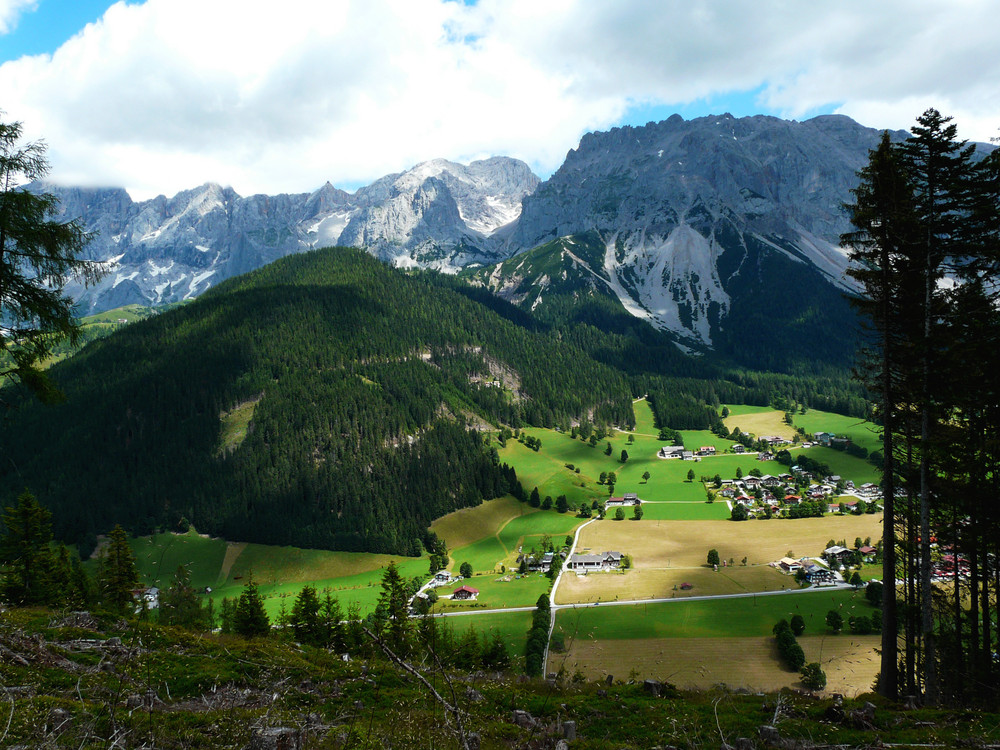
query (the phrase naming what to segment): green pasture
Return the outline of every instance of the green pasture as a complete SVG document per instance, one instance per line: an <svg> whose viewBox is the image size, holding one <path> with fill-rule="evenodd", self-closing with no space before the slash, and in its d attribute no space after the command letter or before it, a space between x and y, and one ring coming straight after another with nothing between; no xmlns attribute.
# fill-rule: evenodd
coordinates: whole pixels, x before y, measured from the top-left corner
<svg viewBox="0 0 1000 750"><path fill-rule="evenodd" d="M453 573L457 573L462 563L468 562L472 567L475 573L498 570L501 564L510 565L511 552L505 548L498 538L494 536L485 538L464 547L451 551L452 564L450 567Z"/></svg>
<svg viewBox="0 0 1000 750"><path fill-rule="evenodd" d="M823 431L850 438L855 443L871 451L881 449L880 439L874 424L854 417L849 417L834 413L815 410L810 410L805 414L795 414L794 419L795 427L802 427L810 438L813 433Z"/></svg>
<svg viewBox="0 0 1000 750"><path fill-rule="evenodd" d="M816 593L796 592L740 598L687 601L640 605L583 607L572 609L559 609L555 625L569 638L615 639L745 637L769 635L777 620L799 614L806 620L806 635L826 634L825 618L829 610L838 608L846 622L850 614L868 614L872 608L865 599L863 591L830 590Z"/></svg>
<svg viewBox="0 0 1000 750"><path fill-rule="evenodd" d="M312 585L322 597L327 593L339 601L344 611L353 603L358 604L363 615L375 608L378 599L383 572L382 568L349 575L322 578L298 579L280 579L271 574L260 576L254 569L254 576L268 613L273 622L280 611L283 603L286 610L290 611L295 598L305 585ZM423 581L429 577L427 558L397 558L395 561L403 578L420 577ZM242 591L247 578L233 576L226 584L214 589L211 596L218 603L223 597L236 598ZM335 554L368 554L364 553L330 553Z"/></svg>
<svg viewBox="0 0 1000 750"><path fill-rule="evenodd" d="M377 600L384 567L393 559L404 577L428 577L428 557L412 558L364 553L339 552L253 544L229 545L223 540L202 537L191 531L185 534L159 534L132 540L131 544L143 583L166 588L179 565L187 565L195 588L213 587L211 597L217 605L223 597L234 598L239 596L251 573L258 585L272 620L278 613L283 600L288 610L301 588L312 584L321 594L328 591L340 601L345 610L351 602L357 602L364 613L373 608ZM229 570L223 570L228 549L232 558Z"/></svg>
<svg viewBox="0 0 1000 750"><path fill-rule="evenodd" d="M572 533L584 520L577 517L571 512L560 514L554 511L545 511L540 513L514 518L498 533L499 541L512 553L516 552L518 545L522 544L526 549L530 549L532 537L540 541L542 535L549 534L557 545L562 543L564 537Z"/></svg>
<svg viewBox="0 0 1000 750"><path fill-rule="evenodd" d="M503 613L473 614L440 618L439 625L446 625L454 635L460 636L466 633L471 627L481 636L492 637L492 633L496 632L506 646L509 653L513 659L523 658L527 632L531 626L531 612L511 612Z"/></svg>
<svg viewBox="0 0 1000 750"><path fill-rule="evenodd" d="M769 406L758 406L731 404L724 405L729 409L729 416L738 416L750 414L761 414L775 411Z"/></svg>
<svg viewBox="0 0 1000 750"><path fill-rule="evenodd" d="M698 451L702 446L712 446L719 452L725 451L733 445L733 441L726 438L721 438L714 433L708 430L681 430L680 432L686 450Z"/></svg>
<svg viewBox="0 0 1000 750"><path fill-rule="evenodd" d="M857 485L869 482L876 483L880 481L880 473L874 466L867 461L832 448L815 446L803 452L810 458L828 465L832 473L854 481ZM792 454L793 458L799 453L793 450Z"/></svg>
<svg viewBox="0 0 1000 750"><path fill-rule="evenodd" d="M708 503L703 500L694 502L656 502L643 504L643 522L652 521L725 520L730 518L730 510L724 501L718 500L713 503ZM626 521L632 517L632 508L625 508L626 514ZM606 520L612 520L614 515L614 509L610 509Z"/></svg>
<svg viewBox="0 0 1000 750"><path fill-rule="evenodd" d="M177 568L182 565L187 566L193 586L197 589L216 585L226 552L226 542L220 539L202 537L192 530L185 534L164 533L130 540L132 549L142 581L148 585L166 588L170 583Z"/></svg>
<svg viewBox="0 0 1000 750"><path fill-rule="evenodd" d="M655 423L655 418L648 400L643 399L632 403L636 423L634 432L651 436L657 436L659 431Z"/></svg>
<svg viewBox="0 0 1000 750"><path fill-rule="evenodd" d="M498 575L477 575L453 585L440 587L438 591L439 595L449 594L463 584L479 590L479 597L475 600L452 601L441 599L433 608L433 612L534 606L540 596L548 592L550 580L544 574L532 573L518 579L515 574L508 574L511 580L503 582Z"/></svg>

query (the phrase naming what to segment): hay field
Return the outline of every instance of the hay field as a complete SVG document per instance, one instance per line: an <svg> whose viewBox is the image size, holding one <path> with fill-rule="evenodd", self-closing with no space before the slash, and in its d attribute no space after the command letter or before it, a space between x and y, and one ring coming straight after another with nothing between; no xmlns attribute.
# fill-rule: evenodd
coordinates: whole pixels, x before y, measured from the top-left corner
<svg viewBox="0 0 1000 750"><path fill-rule="evenodd" d="M656 598L672 598L681 599L696 596L713 596L754 592L776 591L783 588L798 589L798 584L791 578L768 566L737 566L716 572L706 567L692 568L635 569L622 573L609 572L580 575L568 572L563 575L556 593L556 604L562 604L638 600ZM680 589L684 583L693 585L689 590Z"/></svg>
<svg viewBox="0 0 1000 750"><path fill-rule="evenodd" d="M733 558L737 563L746 555L749 565L768 563L779 559L791 551L795 557L820 555L830 539L853 542L856 537L878 539L881 535L880 515L825 516L821 518L754 520L742 522L724 521L679 521L675 522L639 521L603 521L591 524L581 531L577 552L587 548L594 551L617 550L631 554L637 570L671 567L700 567L705 565L708 549L715 548L723 559Z"/></svg>
<svg viewBox="0 0 1000 750"><path fill-rule="evenodd" d="M738 414L734 414L731 407L731 415L722 421L731 432L735 427L739 427L742 431L751 433L757 436L766 435L777 435L791 440L795 433L794 428L783 421L784 413L776 410L760 411Z"/></svg>
<svg viewBox="0 0 1000 750"><path fill-rule="evenodd" d="M725 521L604 521L587 526L581 533L576 552L616 550L633 555L634 569L623 574L564 575L557 591L557 603L585 602L719 594L777 590L784 587L795 588L793 580L766 565L792 552L795 556L816 556L822 553L830 539L852 541L857 537L880 537L879 515L862 515L805 519L737 522ZM707 551L716 548L723 560L733 559L736 565L714 572L706 566ZM678 590L683 581L695 584L688 593ZM745 568L740 563L745 556L748 564Z"/></svg>
<svg viewBox="0 0 1000 750"><path fill-rule="evenodd" d="M671 682L683 688L707 689L718 683L755 690L774 691L786 686L803 688L798 674L786 670L779 661L772 636L755 636L735 638L673 638L630 640L601 640L579 639L567 643L567 653L550 655L548 671L558 671L562 666L570 675L579 670L594 680L611 673L617 679L627 679L634 669L638 679L653 678ZM879 667L876 651L880 636L833 636L802 636L798 640L804 651L808 662L820 661L828 677L827 693L836 692L851 696L870 691Z"/></svg>

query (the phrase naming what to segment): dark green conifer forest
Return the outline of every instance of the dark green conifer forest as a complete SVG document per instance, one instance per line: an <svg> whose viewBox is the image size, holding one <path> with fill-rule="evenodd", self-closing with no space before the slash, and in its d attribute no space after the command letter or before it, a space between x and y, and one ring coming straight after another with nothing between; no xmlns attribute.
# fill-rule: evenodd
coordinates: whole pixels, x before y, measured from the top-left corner
<svg viewBox="0 0 1000 750"><path fill-rule="evenodd" d="M55 537L90 548L95 537L119 522L138 535L189 521L202 531L230 539L344 550L420 554L429 522L444 514L514 490L517 478L486 446L482 431L500 426L568 426L573 419L626 428L633 425L632 399L648 393L660 424L677 429L706 428L718 423L718 403L796 403L861 415L865 401L846 377L825 378L751 372L670 354L655 361L636 352L673 346L646 328L600 330L588 320L543 321L459 280L430 273L404 274L358 250L337 248L293 256L224 283L188 305L126 327L50 370L67 399L58 406L43 406L26 397L10 408L2 430L5 460L0 467L0 493L11 499L28 486L53 513ZM246 435L233 439L225 431L242 414Z"/></svg>

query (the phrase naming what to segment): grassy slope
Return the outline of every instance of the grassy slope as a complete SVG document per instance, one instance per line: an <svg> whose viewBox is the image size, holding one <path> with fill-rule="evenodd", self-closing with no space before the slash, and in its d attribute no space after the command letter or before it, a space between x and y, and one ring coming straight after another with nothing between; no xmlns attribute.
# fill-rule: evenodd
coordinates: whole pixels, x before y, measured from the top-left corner
<svg viewBox="0 0 1000 750"><path fill-rule="evenodd" d="M848 437L855 443L864 447L870 451L880 449L880 441L875 424L866 421L829 412L810 410L803 414L796 414L793 421L796 427L802 427L810 437L815 432L824 431Z"/></svg>

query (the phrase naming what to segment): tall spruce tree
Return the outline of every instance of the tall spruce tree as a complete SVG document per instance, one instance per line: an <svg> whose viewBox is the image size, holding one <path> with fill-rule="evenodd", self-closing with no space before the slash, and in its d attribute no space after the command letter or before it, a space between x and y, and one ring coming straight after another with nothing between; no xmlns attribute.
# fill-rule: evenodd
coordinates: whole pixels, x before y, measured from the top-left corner
<svg viewBox="0 0 1000 750"><path fill-rule="evenodd" d="M52 540L51 513L37 502L33 494L25 490L18 498L16 505L5 508L2 520L4 532L0 542L0 559L6 564L6 570L0 583L0 593L5 601L17 605L51 604L58 593L54 584L55 562L50 546Z"/></svg>
<svg viewBox="0 0 1000 750"><path fill-rule="evenodd" d="M159 613L159 621L163 624L176 625L191 629L204 628L208 623L208 614L202 606L192 585L190 573L187 567L183 565L179 565L172 578L170 585L160 596Z"/></svg>
<svg viewBox="0 0 1000 750"><path fill-rule="evenodd" d="M80 278L86 283L95 282L102 274L100 265L81 256L88 237L78 222L63 222L52 217L58 202L54 195L29 189L27 184L44 178L49 169L44 141L22 142L23 128L20 122L0 123L0 317L5 331L0 337L0 357L0 378L10 378L25 385L44 401L56 400L59 394L39 366L60 338L76 339L80 330L73 311L74 301L63 293L63 287L71 278Z"/></svg>
<svg viewBox="0 0 1000 750"><path fill-rule="evenodd" d="M135 558L130 546L127 533L120 525L116 525L109 535L108 543L101 555L99 562L99 587L102 601L112 609L122 613L131 613L135 606L134 592L140 580Z"/></svg>
<svg viewBox="0 0 1000 750"><path fill-rule="evenodd" d="M410 626L406 585L394 562L390 562L383 573L377 611L381 620L379 629L380 635L387 639L398 654L402 655L408 651Z"/></svg>
<svg viewBox="0 0 1000 750"><path fill-rule="evenodd" d="M232 611L232 629L234 633L247 637L264 637L270 633L270 623L258 587L251 573Z"/></svg>
<svg viewBox="0 0 1000 750"><path fill-rule="evenodd" d="M881 426L883 461L882 490L884 506L883 539L883 580L895 580L897 573L896 546L895 542L897 521L896 498L897 478L895 460L901 369L901 352L905 351L908 338L908 317L901 297L905 285L900 281L910 274L918 228L912 187L903 162L887 133L883 133L879 146L871 153L869 163L859 174L860 184L852 192L856 201L847 207L856 230L842 237L843 244L851 249L849 273L860 283L864 294L851 300L866 322L867 340L860 351L858 372L875 401L875 415ZM884 624L881 648L881 692L892 699L898 696L896 615L896 593L894 587L886 586L882 603Z"/></svg>
<svg viewBox="0 0 1000 750"><path fill-rule="evenodd" d="M997 395L990 364L995 360L1000 326L996 304L998 224L1000 220L1000 157L992 156L975 163L973 148L956 139L956 126L934 109L920 115L909 140L895 145L885 136L863 170L849 210L856 230L841 238L852 250L852 272L864 291L855 303L867 322L869 335L862 349L859 375L874 397L883 433L884 579L903 583L883 588L883 644L880 689L886 696L921 692L928 703L971 699L970 676L980 685L992 684L995 614L990 607L1000 586L992 560L997 552L997 524L990 500L995 493ZM932 585L932 576L950 576L950 591ZM897 626L903 637L903 654L896 652Z"/></svg>

